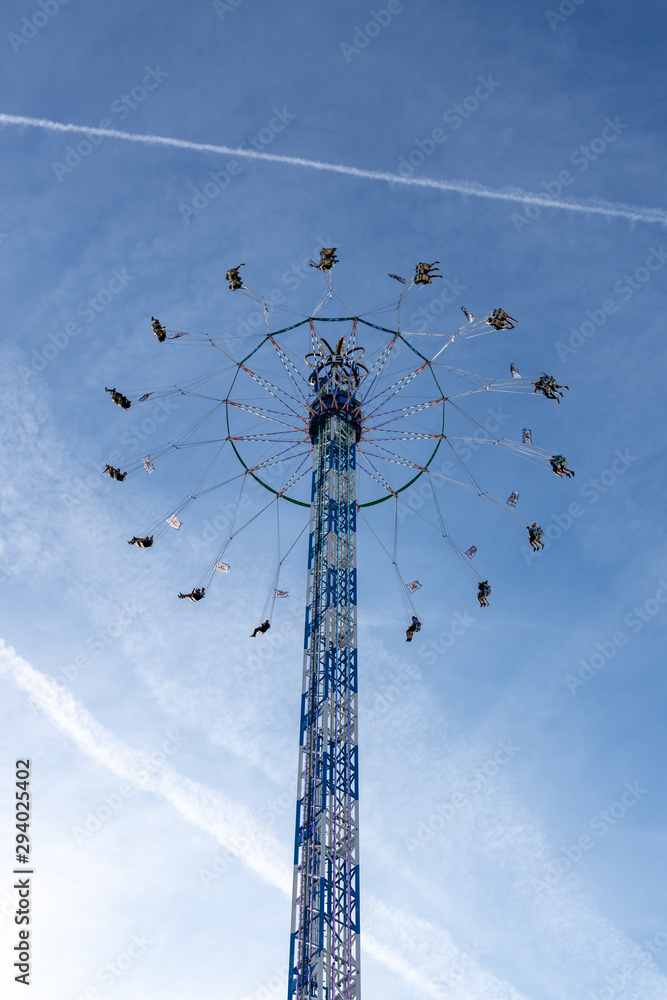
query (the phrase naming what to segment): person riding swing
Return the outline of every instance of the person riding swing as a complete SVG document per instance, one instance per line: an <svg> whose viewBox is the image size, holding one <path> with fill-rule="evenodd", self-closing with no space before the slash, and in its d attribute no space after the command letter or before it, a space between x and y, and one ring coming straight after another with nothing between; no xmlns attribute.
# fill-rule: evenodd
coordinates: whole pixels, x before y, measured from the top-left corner
<svg viewBox="0 0 667 1000"><path fill-rule="evenodd" d="M123 482L127 476L127 472L121 473L119 469L106 464L105 466L104 473L108 475L113 479L120 482Z"/></svg>
<svg viewBox="0 0 667 1000"><path fill-rule="evenodd" d="M131 401L121 393L118 392L115 388L111 389L105 387L106 392L110 393L112 401L124 409L130 408L131 404Z"/></svg>
<svg viewBox="0 0 667 1000"><path fill-rule="evenodd" d="M436 273L439 260L431 263L419 262L416 266L414 280L414 284L428 284L432 282L432 278L442 278L441 274Z"/></svg>
<svg viewBox="0 0 667 1000"><path fill-rule="evenodd" d="M422 624L417 617L418 616L413 615L411 624L406 631L406 642L411 642L414 635L420 631Z"/></svg>
<svg viewBox="0 0 667 1000"><path fill-rule="evenodd" d="M137 546L143 548L150 548L153 544L153 536L140 537L134 536L130 541L129 539L128 544Z"/></svg>
<svg viewBox="0 0 667 1000"><path fill-rule="evenodd" d="M533 551L538 551L539 548L544 549L544 542L542 541L544 533L542 528L537 525L537 522L532 522L534 523L526 528L529 534L529 542Z"/></svg>
<svg viewBox="0 0 667 1000"><path fill-rule="evenodd" d="M159 342L164 342L167 338L166 331L164 327L155 317L151 317L151 323L153 331Z"/></svg>
<svg viewBox="0 0 667 1000"><path fill-rule="evenodd" d="M194 588L192 592L185 594L179 592L178 597L180 599L188 599L193 602L197 602L204 598L205 594L205 588Z"/></svg>
<svg viewBox="0 0 667 1000"><path fill-rule="evenodd" d="M236 290L243 287L243 281L239 273L239 269L244 266L244 263L239 265L226 271L226 279L229 281L229 290Z"/></svg>
<svg viewBox="0 0 667 1000"><path fill-rule="evenodd" d="M542 372L538 380L534 384L533 394L539 391L547 398L556 399L557 403L561 403L559 397L563 397L563 392L558 391L564 389L569 391L569 387L557 384L556 380L554 377Z"/></svg>
<svg viewBox="0 0 667 1000"><path fill-rule="evenodd" d="M559 454L557 455L553 455L549 460L549 464L556 475L560 477L564 476L569 477L574 477L575 475L574 471L567 468L567 459Z"/></svg>
<svg viewBox="0 0 667 1000"><path fill-rule="evenodd" d="M270 623L268 619L259 626L255 628L253 633L249 636L253 638L256 637L258 633L263 634L270 629Z"/></svg>
<svg viewBox="0 0 667 1000"><path fill-rule="evenodd" d="M517 320L508 315L503 309L494 309L486 319L486 323L497 330L504 330L513 329Z"/></svg>

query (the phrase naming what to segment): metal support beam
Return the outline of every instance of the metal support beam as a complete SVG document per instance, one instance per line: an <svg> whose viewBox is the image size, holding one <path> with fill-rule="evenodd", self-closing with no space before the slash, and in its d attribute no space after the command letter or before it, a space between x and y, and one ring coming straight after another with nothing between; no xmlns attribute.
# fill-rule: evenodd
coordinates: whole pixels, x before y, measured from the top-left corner
<svg viewBox="0 0 667 1000"><path fill-rule="evenodd" d="M360 1000L357 696L356 601L356 501L355 478L357 428L347 414L328 413L321 416L314 431L314 448L308 593L305 630L291 937L288 994L289 1000Z"/></svg>

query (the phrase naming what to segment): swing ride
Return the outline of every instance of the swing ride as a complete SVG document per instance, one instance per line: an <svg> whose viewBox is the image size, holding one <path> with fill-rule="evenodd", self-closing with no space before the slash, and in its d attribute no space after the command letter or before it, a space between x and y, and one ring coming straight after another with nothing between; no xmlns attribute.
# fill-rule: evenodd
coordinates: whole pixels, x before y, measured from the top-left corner
<svg viewBox="0 0 667 1000"><path fill-rule="evenodd" d="M238 266L227 271L228 286L261 304L267 332L252 336L240 362L232 357L224 342L209 335L171 329L152 317L152 328L160 344L169 340L222 353L226 365L167 386L123 393L107 390L122 409L174 395L188 397L203 410L179 436L157 448L104 471L120 483L143 471L152 474L170 454L189 449L208 450L208 461L187 494L128 544L150 548L170 530L181 530L191 504L231 485L237 491L224 539L189 592L177 596L200 604L216 581L233 574L227 553L238 536L274 507L278 545L277 563L254 639L270 629L277 600L289 600L289 593L278 585L285 562L308 529L308 566L288 996L292 1000L360 1000L357 711L357 523L362 522L384 550L396 576L410 643L422 626L412 601L423 584L403 579L397 560L398 523L404 511L416 512L438 533L474 589L481 607L488 607L492 588L481 572L475 544L464 550L449 531L438 494L443 484L485 501L525 530L524 520L516 513L517 490L505 502L484 489L468 461L470 453L484 445L516 454L559 475L571 475L564 457L535 447L527 427L518 441L499 437L462 408L464 397L491 390L530 394L533 387L552 399L561 388L551 376L523 380L512 363L509 379L491 379L446 365L442 355L454 342L483 335L504 336L518 321L499 308L478 319L464 307L465 324L440 336L439 350L429 359L418 334L402 328L401 311L407 297L431 284L438 262L417 264L411 280L388 275L403 285L399 298L360 316L344 306L332 285L336 248L325 248L311 265L322 273L325 294L312 313L285 325L271 323L267 302L243 283ZM302 509L304 522L284 553L280 548L280 512ZM387 547L370 521L379 505L393 506L394 547ZM411 489L419 482L433 502L433 522L410 505ZM249 492L269 498L259 509L243 520ZM529 530L531 546L541 539L536 521ZM335 301L343 305L343 315L325 315ZM384 313L393 313L393 325L375 322ZM222 464L229 454L236 468Z"/></svg>

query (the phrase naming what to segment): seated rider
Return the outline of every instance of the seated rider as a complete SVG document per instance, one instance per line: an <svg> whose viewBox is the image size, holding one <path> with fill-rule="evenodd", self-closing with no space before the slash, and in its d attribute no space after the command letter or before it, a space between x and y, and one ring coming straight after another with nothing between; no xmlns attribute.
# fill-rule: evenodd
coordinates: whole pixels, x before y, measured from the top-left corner
<svg viewBox="0 0 667 1000"><path fill-rule="evenodd" d="M243 287L243 281L239 274L239 268L246 265L242 264L230 269L226 273L226 278L228 281L230 290L236 290Z"/></svg>
<svg viewBox="0 0 667 1000"><path fill-rule="evenodd" d="M534 523L526 528L529 534L529 542L533 550L536 551L540 548L544 549L544 543L542 540L544 534L542 528L537 525L537 522L532 522Z"/></svg>
<svg viewBox="0 0 667 1000"><path fill-rule="evenodd" d="M420 262L416 265L414 281L415 284L426 284L431 283L433 277L442 277L442 275L435 273L436 267L440 261L436 261L430 264L424 262Z"/></svg>
<svg viewBox="0 0 667 1000"><path fill-rule="evenodd" d="M187 598L194 602L200 601L205 595L205 588L194 588L191 593L185 594L179 592L178 597L179 599L183 599Z"/></svg>
<svg viewBox="0 0 667 1000"><path fill-rule="evenodd" d="M106 464L105 468L104 473L109 475L113 479L120 482L124 481L127 475L127 472L121 473L119 469L113 467L107 464Z"/></svg>
<svg viewBox="0 0 667 1000"><path fill-rule="evenodd" d="M156 318L151 317L152 324L152 328L159 342L165 341L167 336L164 328Z"/></svg>
<svg viewBox="0 0 667 1000"><path fill-rule="evenodd" d="M406 641L411 642L414 634L420 631L421 627L421 623L417 617L413 614L411 624L406 631Z"/></svg>
<svg viewBox="0 0 667 1000"><path fill-rule="evenodd" d="M105 391L110 393L113 402L125 409L130 408L131 404L130 400L122 394L118 392L115 388L111 389L105 387Z"/></svg>
<svg viewBox="0 0 667 1000"><path fill-rule="evenodd" d="M535 387L533 393L534 394L539 391L548 398L555 399L559 404L560 400L553 390L552 386L541 376L534 384Z"/></svg>
<svg viewBox="0 0 667 1000"><path fill-rule="evenodd" d="M137 545L138 547L147 548L151 547L153 544L153 536L140 537L134 536L130 541L129 539L128 544L133 545Z"/></svg>
<svg viewBox="0 0 667 1000"><path fill-rule="evenodd" d="M256 637L257 633L264 634L270 627L270 623L267 618L260 626L256 627L250 637Z"/></svg>
<svg viewBox="0 0 667 1000"><path fill-rule="evenodd" d="M569 391L569 387L558 385L554 377L542 372L540 377L534 384L535 387L533 393L540 391L548 398L556 399L557 403L564 394L558 390L565 389Z"/></svg>
<svg viewBox="0 0 667 1000"><path fill-rule="evenodd" d="M554 455L548 460L555 474L560 477L564 475L568 477L575 477L575 472L567 468L567 461L565 457L561 455Z"/></svg>
<svg viewBox="0 0 667 1000"><path fill-rule="evenodd" d="M478 591L477 598L481 607L488 607L489 605L488 598L492 592L488 580L478 583Z"/></svg>
<svg viewBox="0 0 667 1000"><path fill-rule="evenodd" d="M337 248L323 248L320 252L320 256L319 269L324 271L331 269L338 260L335 254Z"/></svg>
<svg viewBox="0 0 667 1000"><path fill-rule="evenodd" d="M486 319L486 323L497 330L513 329L517 320L511 317L502 309L494 309Z"/></svg>

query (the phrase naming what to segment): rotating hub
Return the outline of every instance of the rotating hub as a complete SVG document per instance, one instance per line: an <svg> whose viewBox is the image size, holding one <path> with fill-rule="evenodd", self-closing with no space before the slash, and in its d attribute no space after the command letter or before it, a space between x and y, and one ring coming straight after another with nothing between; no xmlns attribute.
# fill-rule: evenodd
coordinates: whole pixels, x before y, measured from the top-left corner
<svg viewBox="0 0 667 1000"><path fill-rule="evenodd" d="M336 393L325 391L309 400L310 417L309 426L309 434L312 444L316 443L321 427L329 417L336 416L350 425L355 430L356 442L360 440L362 433L362 415L359 400L342 391Z"/></svg>

